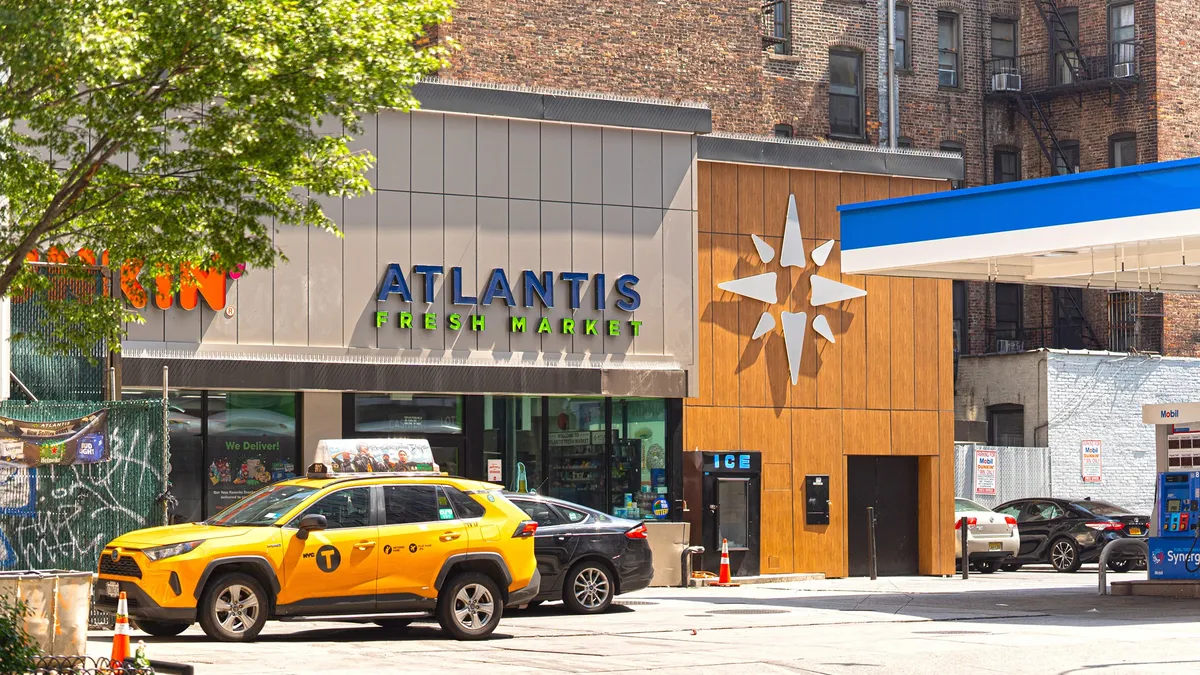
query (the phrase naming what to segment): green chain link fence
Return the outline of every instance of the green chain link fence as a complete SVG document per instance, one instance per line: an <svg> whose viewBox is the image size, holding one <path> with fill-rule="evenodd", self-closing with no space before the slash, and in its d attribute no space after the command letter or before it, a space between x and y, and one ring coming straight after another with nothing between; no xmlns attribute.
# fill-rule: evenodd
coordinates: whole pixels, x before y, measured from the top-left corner
<svg viewBox="0 0 1200 675"><path fill-rule="evenodd" d="M77 401L100 401L104 396L105 359L107 347L104 341L97 341L88 354L74 349L71 354L50 356L39 352L31 341L18 340L11 343L11 360L13 372L25 387L39 400ZM45 307L47 297L99 295L103 293L106 280L103 274L96 272L93 278L71 277L66 271L42 267L36 271L50 278L50 289L14 296L11 308L12 333L36 333L45 331L51 319ZM24 397L17 387L13 387L13 397Z"/></svg>
<svg viewBox="0 0 1200 675"><path fill-rule="evenodd" d="M169 452L165 426L166 406L162 400L74 402L48 401L29 403L6 401L0 403L0 416L31 422L72 420L99 410L108 410L109 461L92 464L41 467L29 469L0 466L0 569L49 569L96 570L100 553L109 540L133 530L165 524L165 506Z"/></svg>

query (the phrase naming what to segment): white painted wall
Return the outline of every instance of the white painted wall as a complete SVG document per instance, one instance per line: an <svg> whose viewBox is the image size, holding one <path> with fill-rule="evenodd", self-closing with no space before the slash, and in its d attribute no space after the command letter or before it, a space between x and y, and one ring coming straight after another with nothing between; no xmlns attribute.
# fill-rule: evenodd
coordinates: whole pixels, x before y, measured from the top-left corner
<svg viewBox="0 0 1200 675"><path fill-rule="evenodd" d="M956 390L956 418L985 421L987 406L1006 403L1018 403L1026 406L1026 444L1051 448L1051 496L1066 498L1091 498L1108 501L1148 515L1153 506L1156 470L1155 427L1141 423L1142 404L1200 401L1200 359L1133 355L1103 352L1042 351L962 358ZM1083 483L1081 472L1081 444L1085 439L1102 441L1103 480L1099 483Z"/></svg>
<svg viewBox="0 0 1200 675"><path fill-rule="evenodd" d="M1156 467L1154 426L1142 424L1141 410L1142 404L1200 400L1200 359L1159 357L1106 353L1049 352L1047 362L1047 390L1049 394L1049 444L1052 449L1052 487L1055 496L1104 499L1147 515L1153 506ZM1102 440L1103 481L1098 484L1081 482L1081 442L1085 440Z"/></svg>

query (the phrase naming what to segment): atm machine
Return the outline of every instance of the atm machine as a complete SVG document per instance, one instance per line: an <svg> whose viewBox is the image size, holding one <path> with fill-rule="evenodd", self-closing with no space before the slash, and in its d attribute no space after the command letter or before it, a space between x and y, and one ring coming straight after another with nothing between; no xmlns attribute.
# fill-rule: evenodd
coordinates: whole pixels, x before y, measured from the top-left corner
<svg viewBox="0 0 1200 675"><path fill-rule="evenodd" d="M714 573L719 571L722 539L728 541L732 576L757 576L760 572L760 524L761 452L731 451L727 452L685 452L684 492L688 519L691 523L693 544L705 546L701 568Z"/></svg>
<svg viewBox="0 0 1200 675"><path fill-rule="evenodd" d="M1155 515L1155 528L1148 542L1149 554L1148 566L1150 579L1181 580L1200 580L1200 471L1170 471L1160 473L1157 488L1158 496Z"/></svg>

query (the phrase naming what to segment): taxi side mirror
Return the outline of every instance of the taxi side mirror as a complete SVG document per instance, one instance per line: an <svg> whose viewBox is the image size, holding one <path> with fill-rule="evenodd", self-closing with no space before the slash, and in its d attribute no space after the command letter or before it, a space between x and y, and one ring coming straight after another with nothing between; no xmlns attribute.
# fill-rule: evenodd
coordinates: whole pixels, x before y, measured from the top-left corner
<svg viewBox="0 0 1200 675"><path fill-rule="evenodd" d="M318 514L309 514L302 517L299 524L299 530L296 535L299 540L307 540L310 531L321 531L327 528L327 520L326 516Z"/></svg>

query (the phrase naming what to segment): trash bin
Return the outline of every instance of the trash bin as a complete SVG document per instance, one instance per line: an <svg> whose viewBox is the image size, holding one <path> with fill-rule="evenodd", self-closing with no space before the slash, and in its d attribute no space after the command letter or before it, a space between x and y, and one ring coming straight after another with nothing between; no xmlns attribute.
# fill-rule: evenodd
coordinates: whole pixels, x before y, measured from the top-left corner
<svg viewBox="0 0 1200 675"><path fill-rule="evenodd" d="M25 603L27 611L25 622L25 629L42 653L60 656L86 656L86 647L89 609L93 584L93 573L61 570L0 572L0 597L11 603L17 601Z"/></svg>

